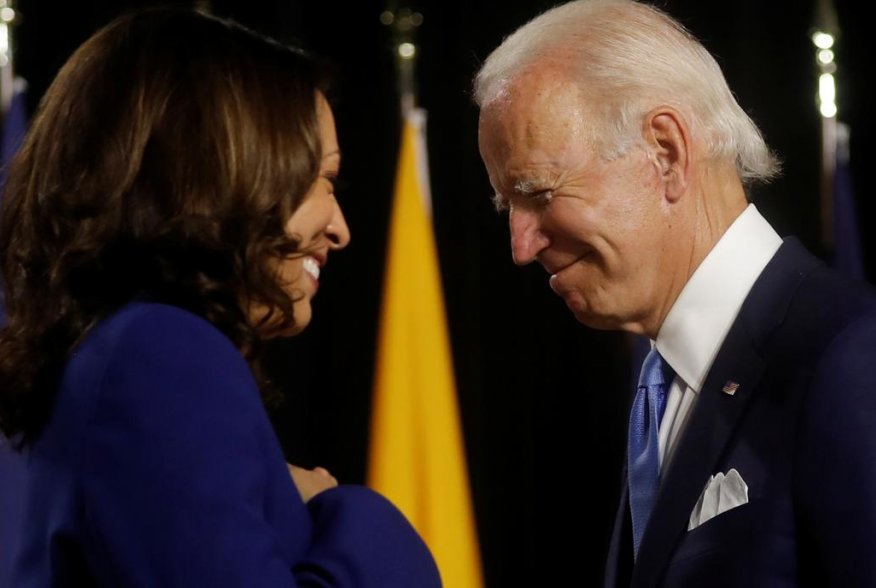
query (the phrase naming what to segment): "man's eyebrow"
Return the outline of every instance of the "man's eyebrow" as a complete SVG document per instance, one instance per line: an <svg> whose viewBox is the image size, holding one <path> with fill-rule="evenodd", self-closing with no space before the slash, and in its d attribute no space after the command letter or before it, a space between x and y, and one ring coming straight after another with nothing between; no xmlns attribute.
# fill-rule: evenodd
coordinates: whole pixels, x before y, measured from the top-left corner
<svg viewBox="0 0 876 588"><path fill-rule="evenodd" d="M495 208L497 212L502 212L508 208L508 199L501 195L500 193L496 192L491 196L491 201Z"/></svg>

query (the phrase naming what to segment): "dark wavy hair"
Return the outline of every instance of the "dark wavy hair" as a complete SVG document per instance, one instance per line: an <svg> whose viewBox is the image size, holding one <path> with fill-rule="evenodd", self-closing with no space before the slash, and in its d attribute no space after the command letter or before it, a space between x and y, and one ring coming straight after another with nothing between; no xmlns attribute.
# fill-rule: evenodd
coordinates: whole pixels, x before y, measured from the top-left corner
<svg viewBox="0 0 876 588"><path fill-rule="evenodd" d="M183 9L154 9L119 17L85 42L65 64L43 98L20 151L10 167L0 215L0 251L7 322L0 335L0 430L21 447L33 441L47 420L63 366L73 348L92 325L138 295L183 307L207 319L230 338L257 369L259 340L293 324L293 301L278 284L277 259L301 254L298 241L284 232L284 226L318 175L321 151L316 113L316 93L324 89L321 67L303 51L281 45L233 23ZM269 311L254 325L246 309L253 305Z"/></svg>

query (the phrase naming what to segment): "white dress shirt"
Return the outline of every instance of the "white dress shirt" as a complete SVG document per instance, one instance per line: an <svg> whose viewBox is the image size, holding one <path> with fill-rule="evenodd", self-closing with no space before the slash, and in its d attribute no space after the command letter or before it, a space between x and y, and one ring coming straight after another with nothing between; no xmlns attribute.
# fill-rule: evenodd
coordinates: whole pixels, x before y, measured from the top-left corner
<svg viewBox="0 0 876 588"><path fill-rule="evenodd" d="M726 336L753 284L783 241L752 204L749 205L732 224L689 279L664 321L654 344L661 355L676 373L668 395L665 412L659 428L659 453L661 467L670 461L705 379Z"/></svg>

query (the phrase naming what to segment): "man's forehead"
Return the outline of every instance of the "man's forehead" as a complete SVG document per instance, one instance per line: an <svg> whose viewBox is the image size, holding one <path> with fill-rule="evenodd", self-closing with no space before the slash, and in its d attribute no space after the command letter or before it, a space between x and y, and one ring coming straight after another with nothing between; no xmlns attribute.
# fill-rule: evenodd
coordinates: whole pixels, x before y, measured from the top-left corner
<svg viewBox="0 0 876 588"><path fill-rule="evenodd" d="M587 141L591 136L593 118L587 111L587 107L580 88L564 73L547 68L543 69L532 68L523 71L504 84L492 99L481 109L480 128L481 141L497 142L507 148L526 148L544 145L556 145L558 141L566 142L570 141L579 142Z"/></svg>
<svg viewBox="0 0 876 588"><path fill-rule="evenodd" d="M512 105L536 109L560 100L569 101L580 101L582 97L579 88L570 75L567 67L558 65L554 60L540 60L532 63L515 72L511 77L498 82L497 87L492 96L484 106L486 110L494 106L505 107Z"/></svg>

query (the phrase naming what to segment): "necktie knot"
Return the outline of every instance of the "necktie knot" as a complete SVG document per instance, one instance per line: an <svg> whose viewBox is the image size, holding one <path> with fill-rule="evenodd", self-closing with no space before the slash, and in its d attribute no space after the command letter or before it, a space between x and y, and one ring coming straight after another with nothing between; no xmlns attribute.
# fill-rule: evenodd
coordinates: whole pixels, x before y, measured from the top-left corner
<svg viewBox="0 0 876 588"><path fill-rule="evenodd" d="M648 354L643 362L640 374L638 387L664 386L668 386L674 376L673 370L654 347Z"/></svg>

